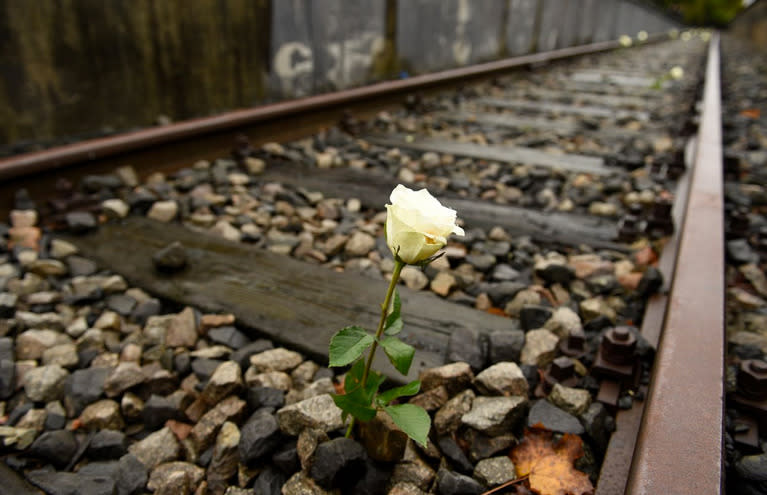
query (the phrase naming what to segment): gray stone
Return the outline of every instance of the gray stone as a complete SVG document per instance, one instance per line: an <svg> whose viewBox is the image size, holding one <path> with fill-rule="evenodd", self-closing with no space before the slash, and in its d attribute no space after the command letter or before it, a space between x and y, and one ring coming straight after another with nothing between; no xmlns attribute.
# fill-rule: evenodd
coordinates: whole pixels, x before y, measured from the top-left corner
<svg viewBox="0 0 767 495"><path fill-rule="evenodd" d="M282 488L282 495L332 495L332 492L326 491L318 485L306 474L300 471L289 478L288 480Z"/></svg>
<svg viewBox="0 0 767 495"><path fill-rule="evenodd" d="M552 315L552 309L548 307L539 305L524 305L519 312L519 318L522 329L527 331L543 327L545 323Z"/></svg>
<svg viewBox="0 0 767 495"><path fill-rule="evenodd" d="M201 395L203 399L210 404L214 404L228 396L238 391L242 388L243 383L239 364L233 361L226 361L217 367L205 386Z"/></svg>
<svg viewBox="0 0 767 495"><path fill-rule="evenodd" d="M548 397L549 401L556 406L574 416L579 416L587 410L591 403L591 395L587 390L568 387L556 383Z"/></svg>
<svg viewBox="0 0 767 495"><path fill-rule="evenodd" d="M119 459L115 482L116 480L117 495L133 495L139 493L144 489L148 479L148 468L142 463L132 454L126 454Z"/></svg>
<svg viewBox="0 0 767 495"><path fill-rule="evenodd" d="M57 400L63 397L65 382L69 374L65 369L58 365L43 366L31 369L26 372L23 379L25 392L31 401L48 402Z"/></svg>
<svg viewBox="0 0 767 495"><path fill-rule="evenodd" d="M452 472L442 467L437 474L437 490L440 495L481 495L485 490L481 484L468 476Z"/></svg>
<svg viewBox="0 0 767 495"><path fill-rule="evenodd" d="M65 368L73 368L79 363L79 357L77 353L77 346L73 343L67 343L54 346L44 351L42 357L42 363L45 365L51 365L55 364Z"/></svg>
<svg viewBox="0 0 767 495"><path fill-rule="evenodd" d="M77 233L83 233L96 228L98 225L97 219L91 213L83 212L72 212L65 215L65 220L70 231Z"/></svg>
<svg viewBox="0 0 767 495"><path fill-rule="evenodd" d="M405 483L413 485L419 489L425 491L429 489L436 475L435 471L425 462L421 458L417 456L413 458L404 460L396 464L393 469L390 482L394 485Z"/></svg>
<svg viewBox="0 0 767 495"><path fill-rule="evenodd" d="M118 459L127 454L128 441L124 432L116 430L104 429L97 432L93 437L88 447L88 454L91 458L98 459Z"/></svg>
<svg viewBox="0 0 767 495"><path fill-rule="evenodd" d="M522 371L516 363L510 362L501 362L493 365L483 371L476 376L475 384L482 393L486 395L502 395L509 396L514 395L527 397L528 391L528 383Z"/></svg>
<svg viewBox="0 0 767 495"><path fill-rule="evenodd" d="M473 391L469 389L461 392L456 395L451 399L441 408L437 412L434 416L433 424L438 434L443 435L456 431L460 425L462 416L471 410L475 395Z"/></svg>
<svg viewBox="0 0 767 495"><path fill-rule="evenodd" d="M101 205L103 210L107 216L114 219L125 218L128 214L130 210L130 206L125 202L118 198L111 198L103 201Z"/></svg>
<svg viewBox="0 0 767 495"><path fill-rule="evenodd" d="M449 461L451 466L455 467L459 471L465 474L473 472L473 466L463 451L458 445L451 435L446 435L444 436L440 436L437 440L437 445L442 455Z"/></svg>
<svg viewBox="0 0 767 495"><path fill-rule="evenodd" d="M238 446L240 459L244 464L251 465L273 452L281 443L281 435L279 425L275 416L265 411L261 410L254 413L242 427Z"/></svg>
<svg viewBox="0 0 767 495"><path fill-rule="evenodd" d="M433 368L428 369L421 372L419 378L421 382L421 391L427 391L440 386L444 386L447 390L449 396L452 396L468 387L474 379L474 375L468 363L462 362L456 362Z"/></svg>
<svg viewBox="0 0 767 495"><path fill-rule="evenodd" d="M272 495L281 495L283 486L287 482L287 477L284 472L270 465L268 465L264 470L260 472L253 486L252 491L248 491L247 495L255 494Z"/></svg>
<svg viewBox="0 0 767 495"><path fill-rule="evenodd" d="M538 292L530 289L524 289L519 291L514 295L513 299L506 304L504 308L505 313L514 318L518 318L523 307L530 305L538 305L541 301L541 297ZM492 293L490 293L491 299L492 297Z"/></svg>
<svg viewBox="0 0 767 495"><path fill-rule="evenodd" d="M614 423L607 410L603 404L599 402L594 402L589 407L586 412L583 413L580 418L586 433L592 440L597 450L600 454L605 452L613 429Z"/></svg>
<svg viewBox="0 0 767 495"><path fill-rule="evenodd" d="M514 396L512 397L478 397L474 399L471 410L462 416L462 423L488 435L499 435L513 428L523 418L528 406L527 398Z"/></svg>
<svg viewBox="0 0 767 495"><path fill-rule="evenodd" d="M234 396L229 396L203 415L193 428L190 435L196 446L199 452L203 452L212 444L222 425L227 421L231 421L237 423L244 413L246 408L246 402L241 400Z"/></svg>
<svg viewBox="0 0 767 495"><path fill-rule="evenodd" d="M168 427L164 427L130 446L128 451L140 462L148 469L152 470L160 464L176 460L180 456L181 450L175 435Z"/></svg>
<svg viewBox="0 0 767 495"><path fill-rule="evenodd" d="M326 376L325 378L321 378L300 390L294 389L289 391L285 396L285 404L287 405L319 395L324 394L335 393L336 391L332 379Z"/></svg>
<svg viewBox="0 0 767 495"><path fill-rule="evenodd" d="M53 330L43 329L32 329L22 332L16 339L15 349L16 353L16 359L21 360L36 360L40 359L46 350L57 345L68 344L72 343L72 339L65 334Z"/></svg>
<svg viewBox="0 0 767 495"><path fill-rule="evenodd" d="M61 239L52 239L49 252L52 257L59 259L65 258L78 252L78 248L70 242L65 241Z"/></svg>
<svg viewBox="0 0 767 495"><path fill-rule="evenodd" d="M103 386L105 394L109 397L115 397L120 395L131 388L143 383L146 377L140 366L134 362L121 362L112 371L105 380Z"/></svg>
<svg viewBox="0 0 767 495"><path fill-rule="evenodd" d="M80 421L84 429L90 431L108 429L121 430L124 426L124 422L120 412L120 406L115 400L104 399L93 403L85 407L80 416Z"/></svg>
<svg viewBox="0 0 767 495"><path fill-rule="evenodd" d="M580 306L580 311L584 321L588 322L590 320L600 317L608 318L611 322L615 322L617 316L615 310L611 308L603 298L599 297L595 297L581 301Z"/></svg>
<svg viewBox="0 0 767 495"><path fill-rule="evenodd" d="M53 401L46 404L45 409L46 414L44 426L46 430L55 430L62 429L66 426L67 416L66 412L60 401Z"/></svg>
<svg viewBox="0 0 767 495"><path fill-rule="evenodd" d="M281 430L290 435L297 435L305 428L316 428L328 432L342 427L344 423L341 417L342 412L335 404L329 394L322 394L282 408L277 413L277 417Z"/></svg>
<svg viewBox="0 0 767 495"><path fill-rule="evenodd" d="M7 292L0 292L0 318L10 318L14 315L15 311L15 307L19 297L15 294Z"/></svg>
<svg viewBox="0 0 767 495"><path fill-rule="evenodd" d="M500 456L481 460L478 462L474 470L473 477L487 487L492 488L503 484L516 478L516 473L514 465L508 456Z"/></svg>
<svg viewBox="0 0 767 495"><path fill-rule="evenodd" d="M468 363L474 372L483 369L486 361L486 351L480 333L475 330L467 328L459 328L452 331L449 338L447 349L447 361Z"/></svg>
<svg viewBox="0 0 767 495"><path fill-rule="evenodd" d="M523 331L515 329L501 330L492 332L488 337L488 353L490 363L496 363L505 361L518 362L525 342L525 335Z"/></svg>
<svg viewBox="0 0 767 495"><path fill-rule="evenodd" d="M422 490L415 485L411 483L405 482L400 482L396 484L388 491L387 495L429 495L424 491Z"/></svg>
<svg viewBox="0 0 767 495"><path fill-rule="evenodd" d="M78 448L78 444L72 432L65 430L57 430L42 433L32 444L27 452L31 455L42 459L53 464L59 468L65 467L76 453Z"/></svg>
<svg viewBox="0 0 767 495"><path fill-rule="evenodd" d="M0 361L0 400L7 400L12 396L15 390L15 380L16 374L14 361L4 359Z"/></svg>
<svg viewBox="0 0 767 495"><path fill-rule="evenodd" d="M559 337L547 329L538 329L527 332L525 336L525 344L522 350L520 358L521 364L535 365L542 367L550 363L557 356Z"/></svg>
<svg viewBox="0 0 767 495"><path fill-rule="evenodd" d="M434 278L430 283L430 287L431 291L443 297L447 297L450 293L457 285L458 283L454 275L444 271L442 272L438 272Z"/></svg>
<svg viewBox="0 0 767 495"><path fill-rule="evenodd" d="M282 348L275 348L250 356L250 363L258 372L273 371L280 371L284 372L289 371L297 367L303 361L303 357L299 353Z"/></svg>
<svg viewBox="0 0 767 495"><path fill-rule="evenodd" d="M767 481L767 453L761 453L763 454L745 456L735 463L735 468L738 474L744 479L751 481L758 481L763 482Z"/></svg>
<svg viewBox="0 0 767 495"><path fill-rule="evenodd" d="M244 377L246 385L249 387L267 387L285 391L289 391L292 387L292 379L287 373L279 371L270 371L259 374L255 367L250 367L246 372Z"/></svg>
<svg viewBox="0 0 767 495"><path fill-rule="evenodd" d="M561 338L565 338L574 332L582 331L582 326L580 318L576 312L566 306L561 306L556 308L550 318L545 323L543 327Z"/></svg>
<svg viewBox="0 0 767 495"><path fill-rule="evenodd" d="M337 486L349 487L364 474L366 454L362 446L352 439L340 437L320 444L315 451L314 458L309 474L319 485L327 489Z"/></svg>
<svg viewBox="0 0 767 495"><path fill-rule="evenodd" d="M209 489L213 492L222 492L229 485L228 480L234 476L237 472L240 459L238 451L238 446L241 437L240 431L234 423L230 422L225 422L222 426L216 439L213 450L211 461L207 469L207 477Z"/></svg>
<svg viewBox="0 0 767 495"><path fill-rule="evenodd" d="M68 273L68 269L66 265L59 260L51 259L38 259L28 264L25 268L27 271L38 275L42 277L50 277L48 276L59 277L63 276Z"/></svg>
<svg viewBox="0 0 767 495"><path fill-rule="evenodd" d="M239 349L244 347L250 343L250 339L242 332L241 332L232 326L222 326L208 330L208 338L213 342L221 344L233 349Z"/></svg>
<svg viewBox="0 0 767 495"><path fill-rule="evenodd" d="M563 433L582 434L586 432L577 418L555 406L546 400L538 400L531 407L526 426L531 427L539 422L546 428L555 432Z"/></svg>
<svg viewBox="0 0 767 495"><path fill-rule="evenodd" d="M197 341L198 335L197 327L198 323L194 309L187 307L181 312L174 316L170 321L167 327L165 337L165 344L170 347L193 347Z"/></svg>
<svg viewBox="0 0 767 495"><path fill-rule="evenodd" d="M175 201L171 200L165 201L158 201L154 203L147 213L148 218L162 222L168 223L175 218L179 210L178 205Z"/></svg>
<svg viewBox="0 0 767 495"><path fill-rule="evenodd" d="M180 242L176 241L160 249L152 255L152 261L155 268L161 272L172 273L182 270L187 265L187 257L186 250Z"/></svg>
<svg viewBox="0 0 767 495"><path fill-rule="evenodd" d="M361 231L357 231L351 235L345 245L344 250L347 255L360 257L365 256L375 247L375 238L367 233Z"/></svg>
<svg viewBox="0 0 767 495"><path fill-rule="evenodd" d="M71 416L79 415L84 407L98 399L103 393L103 386L107 377L111 371L107 368L84 368L75 371L66 379L64 403L67 410Z"/></svg>
<svg viewBox="0 0 767 495"><path fill-rule="evenodd" d="M179 474L186 479L185 485L193 490L201 483L205 476L205 469L188 462L178 461L172 461L160 464L153 468L149 477L147 488L151 491L155 492L163 490L167 493L173 493L166 491L170 482L174 483L174 487L177 486Z"/></svg>
<svg viewBox="0 0 767 495"><path fill-rule="evenodd" d="M400 277L408 288L415 290L419 290L423 289L429 285L429 279L421 269L411 266L406 266L402 269Z"/></svg>
<svg viewBox="0 0 767 495"><path fill-rule="evenodd" d="M746 239L735 239L726 242L726 252L728 257L736 264L742 264L759 263L759 255L751 248Z"/></svg>
<svg viewBox="0 0 767 495"><path fill-rule="evenodd" d="M408 402L423 408L428 412L431 412L437 410L445 405L448 400L448 396L447 389L443 386L439 386L417 395L411 398Z"/></svg>
<svg viewBox="0 0 767 495"><path fill-rule="evenodd" d="M30 482L50 495L113 495L115 488L115 481L105 476L89 476L76 473L48 471L42 469L29 472L25 475Z"/></svg>
<svg viewBox="0 0 767 495"><path fill-rule="evenodd" d="M19 428L7 426L0 426L0 439L5 447L14 447L19 450L23 450L30 446L35 439L38 432L32 428Z"/></svg>

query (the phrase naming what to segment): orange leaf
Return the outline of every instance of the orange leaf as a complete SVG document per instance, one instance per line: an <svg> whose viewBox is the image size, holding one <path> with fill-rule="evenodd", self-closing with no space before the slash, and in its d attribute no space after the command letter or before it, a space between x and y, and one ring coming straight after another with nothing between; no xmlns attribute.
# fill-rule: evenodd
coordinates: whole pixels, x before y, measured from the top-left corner
<svg viewBox="0 0 767 495"><path fill-rule="evenodd" d="M593 495L593 487L587 475L575 469L573 464L576 459L583 455L582 440L577 435L565 434L556 444L552 443L552 432L543 428L541 424L536 424L530 429L526 429L523 442L514 448L511 453L511 458L515 466L518 477L528 476L528 480L531 490L540 495Z"/></svg>
<svg viewBox="0 0 767 495"><path fill-rule="evenodd" d="M752 119L759 119L760 117L760 109L756 108L752 108L754 109L746 109L740 112L741 116Z"/></svg>
<svg viewBox="0 0 767 495"><path fill-rule="evenodd" d="M503 309L496 307L491 307L486 310L486 312L497 316L508 317L508 316L504 311Z"/></svg>

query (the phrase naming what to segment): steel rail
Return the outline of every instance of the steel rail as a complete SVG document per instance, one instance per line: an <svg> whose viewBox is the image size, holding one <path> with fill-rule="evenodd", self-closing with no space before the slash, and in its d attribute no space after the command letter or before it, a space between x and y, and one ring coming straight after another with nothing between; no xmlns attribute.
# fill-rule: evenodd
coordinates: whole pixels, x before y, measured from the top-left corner
<svg viewBox="0 0 767 495"><path fill-rule="evenodd" d="M456 82L463 79L486 76L505 70L567 58L607 51L622 47L618 41L612 40L543 52L412 77L407 79L383 82L351 89L227 112L219 115L188 120L168 125L84 141L40 151L21 154L0 160L0 182L19 177L101 159L133 151L229 130L261 122L269 121L309 112L318 111L362 101ZM644 44L667 40L668 34L653 34Z"/></svg>
<svg viewBox="0 0 767 495"><path fill-rule="evenodd" d="M719 34L714 34L709 46L701 119L684 224L680 233L680 242L665 322L626 492L633 495L665 493L670 494L721 494L723 489L724 341L724 251L722 159L719 56Z"/></svg>

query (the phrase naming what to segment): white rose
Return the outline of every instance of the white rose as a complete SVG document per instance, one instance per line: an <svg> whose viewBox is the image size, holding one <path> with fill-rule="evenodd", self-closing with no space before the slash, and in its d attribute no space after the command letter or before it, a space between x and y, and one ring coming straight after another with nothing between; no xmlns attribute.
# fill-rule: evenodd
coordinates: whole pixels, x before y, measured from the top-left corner
<svg viewBox="0 0 767 495"><path fill-rule="evenodd" d="M387 204L387 218L386 223L387 243L393 254L407 264L416 264L431 257L446 244L448 236L452 233L463 236L464 230L455 224L456 218L456 210L445 207L425 189L414 191L400 184L392 192L390 196L391 204Z"/></svg>

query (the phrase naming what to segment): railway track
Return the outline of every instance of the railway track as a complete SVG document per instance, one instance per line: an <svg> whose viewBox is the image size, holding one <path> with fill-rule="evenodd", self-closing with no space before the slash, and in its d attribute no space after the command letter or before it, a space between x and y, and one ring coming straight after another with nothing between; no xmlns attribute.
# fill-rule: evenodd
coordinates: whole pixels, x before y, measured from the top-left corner
<svg viewBox="0 0 767 495"><path fill-rule="evenodd" d="M139 484L142 471L154 490L188 490L195 484L221 494L229 485L267 490L316 486L297 468L312 462L305 449L341 425L314 423L326 433L300 433L285 424L265 440L252 432L265 427L256 411L319 400L339 380L326 367L329 336L351 322L373 327L376 308L393 266L383 235L383 207L396 183L429 190L457 212L468 235L450 240L444 257L423 271L409 269L401 290L407 318L403 338L418 349L410 378L462 361L477 387L459 391L447 382L414 398L436 416L456 418L434 429L429 449L407 448L404 461L367 462L367 473L349 493L378 493L389 479L399 493L484 491L514 479L513 468L492 469L538 422L555 434L579 434L586 453L575 466L589 475L597 493L720 493L722 484L724 280L721 217L721 145L718 100L718 36L711 43L671 41L591 55L583 48L558 51L551 58L582 55L530 71L500 72L547 59L539 55L454 73L455 78L493 74L446 91L439 76L384 86L381 101L369 89L327 98L324 113L315 99L264 111L279 121L232 130L253 114L208 120L213 136L152 148L157 142L187 138L192 124L0 161L6 191L15 190L2 274L3 392L6 464L34 485L52 492L68 483L103 483L105 477ZM479 396L488 395L481 373L498 362L512 362L528 390L517 420L500 435L461 423L461 413L481 413ZM164 247L180 241L187 267L171 274L157 273ZM66 180L66 169L57 170L58 188L52 184L53 168L78 163L92 157ZM53 460L52 445L71 445L64 462ZM282 352L297 362L254 364ZM519 483L509 485L504 493L525 493ZM597 53L616 47L607 43L591 47ZM236 362L234 377L218 372ZM49 177L20 175L24 167ZM122 430L105 440L101 429ZM385 359L378 364L396 381ZM93 444L113 447L106 455ZM49 428L48 417L64 423ZM38 469L51 462L57 471Z"/></svg>

